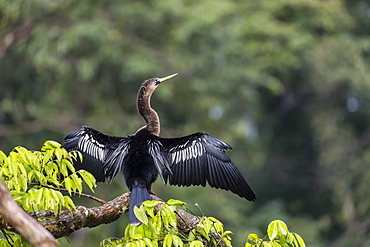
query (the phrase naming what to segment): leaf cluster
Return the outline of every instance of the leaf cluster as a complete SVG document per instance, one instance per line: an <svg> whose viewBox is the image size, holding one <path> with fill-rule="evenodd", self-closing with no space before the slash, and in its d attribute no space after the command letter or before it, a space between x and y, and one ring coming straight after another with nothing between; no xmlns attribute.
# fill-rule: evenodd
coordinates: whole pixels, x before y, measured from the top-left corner
<svg viewBox="0 0 370 247"><path fill-rule="evenodd" d="M215 246L231 246L230 231L225 231L222 223L213 217L199 217L199 223L197 227L187 232L179 230L176 216L178 208L180 207L184 208L185 203L178 200L171 199L165 203L158 201L146 201L139 207L135 209L135 213L139 220L143 223L138 226L128 225L125 230L123 239L107 239L102 242L100 246L114 246L147 247L156 247L158 246L169 247L173 246L178 247L192 247Z"/></svg>
<svg viewBox="0 0 370 247"><path fill-rule="evenodd" d="M59 143L52 141L46 141L40 151L31 151L21 147L17 147L7 156L0 150L0 176L4 181L15 200L27 211L54 210L54 214L58 215L63 206L68 209L76 208L70 196L73 193L82 193L82 180L84 180L91 190L96 186L94 177L85 171L76 171L73 166L73 162L82 158L80 154L76 152L68 153ZM63 195L61 189L65 189L70 195Z"/></svg>
<svg viewBox="0 0 370 247"><path fill-rule="evenodd" d="M29 212L45 210L53 210L55 216L58 216L60 211L64 208L70 210L76 208L71 196L73 194L78 194L82 192L83 180L92 191L96 187L95 178L89 173L83 170L76 171L72 162L82 158L81 154L73 151L69 153L58 143L54 141L46 141L40 151L30 151L23 147L16 147L7 156L4 152L0 151L0 175L15 200L24 210ZM16 235L7 232L5 233L14 245L18 240Z"/></svg>
<svg viewBox="0 0 370 247"><path fill-rule="evenodd" d="M6 232L5 235L3 231L4 236L7 238L3 239L0 239L0 246L3 247L31 247L31 246L24 238L24 237L12 232Z"/></svg>
<svg viewBox="0 0 370 247"><path fill-rule="evenodd" d="M306 247L305 243L301 236L296 233L290 232L287 225L283 221L279 220L273 220L268 226L267 231L267 235L263 239L259 238L257 234L249 234L245 247Z"/></svg>

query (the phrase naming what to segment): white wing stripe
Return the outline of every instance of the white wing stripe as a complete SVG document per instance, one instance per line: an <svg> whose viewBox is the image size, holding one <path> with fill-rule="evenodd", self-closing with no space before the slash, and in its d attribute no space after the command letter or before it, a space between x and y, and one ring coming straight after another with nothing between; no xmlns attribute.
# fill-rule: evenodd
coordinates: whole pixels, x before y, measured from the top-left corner
<svg viewBox="0 0 370 247"><path fill-rule="evenodd" d="M182 149L178 149L177 151L173 151L173 149L172 148L171 160L173 164L184 162L191 159L195 159L203 155L205 151L203 146L201 142L197 142L193 141L192 145L187 147L185 147Z"/></svg>
<svg viewBox="0 0 370 247"><path fill-rule="evenodd" d="M82 151L94 157L96 157L101 161L105 160L104 159L105 154L104 145L103 145L99 143L89 135L85 135L79 140L79 144L78 145L81 150Z"/></svg>

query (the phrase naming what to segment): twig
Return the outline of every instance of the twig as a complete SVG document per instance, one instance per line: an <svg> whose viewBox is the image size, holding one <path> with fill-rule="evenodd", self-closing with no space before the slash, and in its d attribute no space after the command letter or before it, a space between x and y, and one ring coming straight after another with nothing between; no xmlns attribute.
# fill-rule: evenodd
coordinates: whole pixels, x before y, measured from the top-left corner
<svg viewBox="0 0 370 247"><path fill-rule="evenodd" d="M102 204L104 204L108 202L106 201L96 197L92 196L91 195L78 192L71 191L72 194L76 195L81 196L92 199ZM70 192L66 189L64 188L59 188L46 185L43 185L39 183L30 183L30 185L35 185L51 189L59 191Z"/></svg>

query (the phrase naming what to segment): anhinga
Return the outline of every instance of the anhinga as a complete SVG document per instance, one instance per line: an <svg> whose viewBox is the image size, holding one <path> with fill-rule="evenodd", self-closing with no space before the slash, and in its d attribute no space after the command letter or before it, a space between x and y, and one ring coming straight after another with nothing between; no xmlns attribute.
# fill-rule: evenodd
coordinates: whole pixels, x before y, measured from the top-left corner
<svg viewBox="0 0 370 247"><path fill-rule="evenodd" d="M222 141L201 132L178 138L159 138L160 126L159 117L150 105L150 99L153 92L160 83L178 74L174 74L163 78L154 78L144 81L139 90L137 98L137 111L144 118L146 125L140 128L135 134L125 137L110 136L86 126L70 134L65 138L66 142L63 147L69 150L79 150L83 155L83 160L74 164L77 169L84 169L92 173L98 182L109 182L122 170L126 184L131 192L130 197L129 218L130 224L140 224L133 211L134 206L140 204L146 200L150 200L151 185L159 175L166 184L182 186L199 185L205 186L207 181L211 187L229 190L243 198L253 201L257 198L243 176L225 153L225 149L232 149L229 145Z"/></svg>

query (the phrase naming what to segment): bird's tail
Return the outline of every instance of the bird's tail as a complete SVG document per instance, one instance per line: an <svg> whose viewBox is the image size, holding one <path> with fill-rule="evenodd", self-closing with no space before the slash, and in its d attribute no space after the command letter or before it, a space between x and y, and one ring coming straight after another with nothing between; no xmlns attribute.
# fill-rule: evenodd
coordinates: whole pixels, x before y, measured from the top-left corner
<svg viewBox="0 0 370 247"><path fill-rule="evenodd" d="M134 211L134 207L136 206L140 206L141 203L148 200L151 200L150 196L147 189L144 186L144 188L138 184L135 184L132 188L130 196L129 215L129 221L131 225L138 225L141 223L139 219L135 216Z"/></svg>

